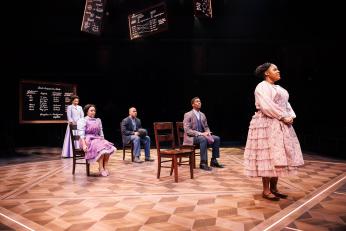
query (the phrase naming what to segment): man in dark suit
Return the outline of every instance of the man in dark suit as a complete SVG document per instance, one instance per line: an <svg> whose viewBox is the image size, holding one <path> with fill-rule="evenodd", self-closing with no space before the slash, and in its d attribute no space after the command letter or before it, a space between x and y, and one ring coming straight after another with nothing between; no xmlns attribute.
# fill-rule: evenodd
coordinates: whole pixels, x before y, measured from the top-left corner
<svg viewBox="0 0 346 231"><path fill-rule="evenodd" d="M145 161L153 161L155 160L150 158L150 143L151 145L150 137L146 134L144 134L141 124L141 120L137 118L137 112L136 108L132 107L129 110L129 116L123 119L121 125L122 140L124 144L129 144L127 143L133 142L133 153L135 157L134 162L139 163L140 163L144 162L140 160L140 153L141 143L144 144L145 156Z"/></svg>
<svg viewBox="0 0 346 231"><path fill-rule="evenodd" d="M212 169L208 165L208 160L207 148L208 144L212 146L212 157L210 162L210 166L214 167L223 168L223 165L218 163L217 159L215 158L219 158L220 137L211 134L207 121L205 114L200 111L201 107L201 102L198 97L194 97L191 101L191 104L193 109L185 114L183 123L184 125L184 145L188 145L199 144L200 148L200 158L201 156L200 168L204 170L210 171Z"/></svg>

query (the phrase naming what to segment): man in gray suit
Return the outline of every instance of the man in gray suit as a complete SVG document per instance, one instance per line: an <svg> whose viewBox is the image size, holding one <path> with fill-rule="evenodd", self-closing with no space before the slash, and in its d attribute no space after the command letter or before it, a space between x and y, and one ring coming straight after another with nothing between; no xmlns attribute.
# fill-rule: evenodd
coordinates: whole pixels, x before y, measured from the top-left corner
<svg viewBox="0 0 346 231"><path fill-rule="evenodd" d="M210 171L212 169L208 165L208 157L207 150L208 144L212 146L212 157L210 162L210 166L214 167L223 168L223 165L218 163L217 158L219 158L220 137L211 134L207 121L205 114L200 111L201 107L201 101L199 97L195 97L191 100L191 104L193 109L185 114L183 123L184 125L184 145L188 145L199 144L200 148L200 155L201 157L200 168L204 170Z"/></svg>
<svg viewBox="0 0 346 231"><path fill-rule="evenodd" d="M150 143L151 145L150 137L146 134L141 133L145 129L142 129L141 122L137 117L137 112L136 108L132 107L129 110L129 116L123 119L121 125L122 140L124 144L129 144L127 143L133 142L133 153L135 157L134 162L139 163L140 163L144 162L140 160L140 151L141 145L139 144L143 143L144 144L145 156L145 161L153 161L155 160L150 158Z"/></svg>

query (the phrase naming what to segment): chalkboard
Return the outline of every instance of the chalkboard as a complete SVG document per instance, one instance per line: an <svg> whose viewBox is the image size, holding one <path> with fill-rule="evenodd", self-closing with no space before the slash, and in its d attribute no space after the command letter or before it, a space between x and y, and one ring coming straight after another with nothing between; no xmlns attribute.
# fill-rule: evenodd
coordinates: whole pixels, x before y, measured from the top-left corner
<svg viewBox="0 0 346 231"><path fill-rule="evenodd" d="M212 8L211 1L213 0L194 0L194 13L196 17L203 17L212 18Z"/></svg>
<svg viewBox="0 0 346 231"><path fill-rule="evenodd" d="M164 2L158 4L135 13L128 15L129 28L130 36L131 40L147 36L151 34L160 32L164 31L168 29L168 25L166 5Z"/></svg>
<svg viewBox="0 0 346 231"><path fill-rule="evenodd" d="M84 12L82 21L81 30L82 31L93 34L100 35L101 33L102 27L105 8L106 0L86 0Z"/></svg>
<svg viewBox="0 0 346 231"><path fill-rule="evenodd" d="M20 81L19 92L19 123L67 123L66 112L67 106L71 104L70 100L70 96L76 94L76 85L72 84L54 83L40 82L24 80Z"/></svg>

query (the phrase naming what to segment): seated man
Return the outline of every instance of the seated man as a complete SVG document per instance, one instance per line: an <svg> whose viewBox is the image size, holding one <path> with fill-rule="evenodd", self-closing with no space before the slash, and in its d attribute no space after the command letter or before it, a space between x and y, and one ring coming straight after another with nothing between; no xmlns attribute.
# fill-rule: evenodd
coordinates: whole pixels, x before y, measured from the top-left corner
<svg viewBox="0 0 346 231"><path fill-rule="evenodd" d="M217 136L211 134L207 121L206 116L200 111L201 107L201 102L198 97L194 97L191 101L191 104L193 109L185 114L183 123L184 125L184 145L188 145L199 144L200 148L200 158L201 156L200 168L204 170L210 171L212 168L208 166L208 160L207 147L209 143L212 147L212 156L210 166L214 167L223 168L223 165L219 164L216 158L219 158L219 152L220 138Z"/></svg>
<svg viewBox="0 0 346 231"><path fill-rule="evenodd" d="M141 148L140 144L143 143L145 147L145 161L153 161L155 160L150 158L150 145L151 143L150 138L146 133L144 129L143 130L141 126L141 122L137 117L137 113L136 108L132 107L129 110L129 116L123 119L121 125L122 140L124 144L129 144L127 143L133 142L133 153L135 157L134 162L139 163L140 163L144 162L140 160L140 148Z"/></svg>

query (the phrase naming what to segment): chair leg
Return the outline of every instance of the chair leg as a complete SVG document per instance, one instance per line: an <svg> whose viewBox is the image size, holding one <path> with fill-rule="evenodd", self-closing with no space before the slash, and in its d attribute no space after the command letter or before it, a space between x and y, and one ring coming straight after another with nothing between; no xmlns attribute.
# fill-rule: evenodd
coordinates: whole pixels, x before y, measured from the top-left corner
<svg viewBox="0 0 346 231"><path fill-rule="evenodd" d="M157 179L161 178L160 177L161 167L161 158L159 154L158 156L158 166Z"/></svg>
<svg viewBox="0 0 346 231"><path fill-rule="evenodd" d="M195 149L192 154L192 163L193 161L192 165L193 163L193 168L197 169L196 168L196 156Z"/></svg>
<svg viewBox="0 0 346 231"><path fill-rule="evenodd" d="M174 168L174 166L173 157L172 160L171 165L170 176L172 176Z"/></svg>
<svg viewBox="0 0 346 231"><path fill-rule="evenodd" d="M174 155L173 158L174 173L175 182L177 183L178 181L178 169L177 156Z"/></svg>
<svg viewBox="0 0 346 231"><path fill-rule="evenodd" d="M131 161L134 162L133 148L133 142L131 145Z"/></svg>
<svg viewBox="0 0 346 231"><path fill-rule="evenodd" d="M73 166L72 173L74 176L75 172L76 160L74 156L73 159Z"/></svg>
<svg viewBox="0 0 346 231"><path fill-rule="evenodd" d="M191 153L189 156L189 160L190 174L191 179L193 179L194 176L193 175L194 161L194 153Z"/></svg>
<svg viewBox="0 0 346 231"><path fill-rule="evenodd" d="M123 146L123 160L125 160L125 146Z"/></svg>
<svg viewBox="0 0 346 231"><path fill-rule="evenodd" d="M90 176L90 165L86 159L86 168L87 176Z"/></svg>

